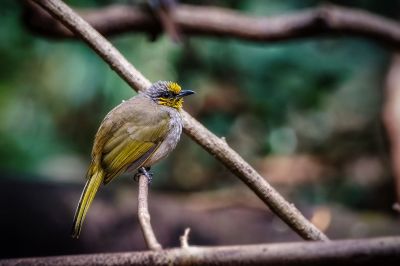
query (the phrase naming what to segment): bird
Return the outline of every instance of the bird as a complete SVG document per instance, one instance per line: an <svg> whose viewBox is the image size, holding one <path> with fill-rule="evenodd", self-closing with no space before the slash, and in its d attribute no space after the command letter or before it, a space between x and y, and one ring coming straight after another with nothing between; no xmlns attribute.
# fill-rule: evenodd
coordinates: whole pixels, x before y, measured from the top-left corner
<svg viewBox="0 0 400 266"><path fill-rule="evenodd" d="M182 90L181 86L175 82L167 81L157 81L144 91L118 105L107 114L101 123L95 137L91 155L91 161L86 174L87 181L83 190L74 216L71 236L75 238L79 238L83 222L90 206L101 184L107 184L116 177L126 172L135 172L145 174L150 180L152 175L148 172L151 167L169 154L176 147L182 132L183 122L181 114L184 97L196 93L191 90Z"/></svg>

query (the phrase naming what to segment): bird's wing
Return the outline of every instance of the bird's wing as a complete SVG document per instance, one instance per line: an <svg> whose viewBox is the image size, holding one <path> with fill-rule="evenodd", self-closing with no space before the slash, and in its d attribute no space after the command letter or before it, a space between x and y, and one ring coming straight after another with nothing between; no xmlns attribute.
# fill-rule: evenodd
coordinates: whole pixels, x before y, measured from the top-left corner
<svg viewBox="0 0 400 266"><path fill-rule="evenodd" d="M106 174L104 178L104 184L108 183L116 176L124 172L132 165L137 165L136 169L141 166L157 149L168 133L170 116L165 112L161 112L153 106L144 105L139 102L137 104L133 103L122 105L111 112L103 122L97 134L93 150L93 160L92 164L99 164Z"/></svg>

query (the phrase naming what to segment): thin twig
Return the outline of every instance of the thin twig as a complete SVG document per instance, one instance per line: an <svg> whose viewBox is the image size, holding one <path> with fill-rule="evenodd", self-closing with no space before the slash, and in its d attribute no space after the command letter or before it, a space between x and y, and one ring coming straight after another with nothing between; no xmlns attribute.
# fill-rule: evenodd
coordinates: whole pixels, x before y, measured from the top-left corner
<svg viewBox="0 0 400 266"><path fill-rule="evenodd" d="M146 243L149 249L154 251L161 250L162 247L157 240L151 225L151 220L148 208L148 178L143 174L139 176L138 197L138 217L142 232Z"/></svg>
<svg viewBox="0 0 400 266"><path fill-rule="evenodd" d="M374 265L394 266L400 265L400 237L381 238L331 241L326 243L310 242L234 246L202 247L196 247L169 249L156 252L152 251L142 252L116 253L69 256L15 259L0 261L0 265L6 266L29 265L55 266L66 265L84 266L99 265L113 266L128 265L156 266L161 265L199 265L203 266L212 265L279 265L283 266L314 265L361 265L365 266Z"/></svg>
<svg viewBox="0 0 400 266"><path fill-rule="evenodd" d="M181 248L189 248L189 238L190 228L186 228L183 235L181 237L180 235L180 240Z"/></svg>
<svg viewBox="0 0 400 266"><path fill-rule="evenodd" d="M275 213L296 232L302 237L307 240L329 240L325 235L305 218L297 209L294 205L289 203L252 167L223 141L208 130L201 124L186 112L182 111L184 123L184 131L195 141L220 161L230 170L234 173L256 193L271 209ZM103 37L69 7L59 0L32 0L44 7L50 13L61 21L78 36L79 36L93 48L110 66L114 70L133 88L139 90L145 90L152 84L137 70Z"/></svg>
<svg viewBox="0 0 400 266"><path fill-rule="evenodd" d="M205 35L219 37L230 37L247 40L264 42L269 41L279 41L327 34L354 35L367 37L381 42L385 42L395 47L400 47L400 24L393 20L359 9L329 5L294 12L290 14L267 17L254 17L228 9L208 6L176 5L174 16L175 22L186 36ZM149 12L140 7L129 5L112 5L107 7L96 9L82 9L78 11L94 28L104 35L109 36L127 32L143 32L153 34L161 30L159 23ZM73 33L55 21L41 9L31 5L26 5L26 11L24 17L27 27L37 33L50 37L58 38L73 37Z"/></svg>

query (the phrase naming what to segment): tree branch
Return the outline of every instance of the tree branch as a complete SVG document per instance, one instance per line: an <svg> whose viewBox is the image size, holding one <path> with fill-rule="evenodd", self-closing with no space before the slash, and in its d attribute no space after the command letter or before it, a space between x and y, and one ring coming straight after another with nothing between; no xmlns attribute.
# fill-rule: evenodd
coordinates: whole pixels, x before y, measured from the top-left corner
<svg viewBox="0 0 400 266"><path fill-rule="evenodd" d="M138 217L143 234L146 243L149 249L155 251L160 250L163 248L159 243L156 238L150 222L150 216L148 208L148 184L149 182L146 176L142 174L139 176L138 197Z"/></svg>
<svg viewBox="0 0 400 266"><path fill-rule="evenodd" d="M394 47L400 47L400 24L393 20L376 15L362 10L328 5L296 12L288 15L282 15L270 17L255 17L246 15L242 13L223 8L194 6L181 4L176 7L175 16L175 22L185 35L201 35L221 37L230 37L252 41L266 42L279 41L330 34L351 35L361 36L389 44ZM86 21L102 34L108 36L119 34L125 32L143 32L152 34L162 31L159 23L146 9L130 5L112 5L104 8L78 11ZM28 5L24 14L24 20L29 28L35 32L51 37L60 38L73 37L73 33L52 18L37 6Z"/></svg>
<svg viewBox="0 0 400 266"><path fill-rule="evenodd" d="M329 240L326 236L312 224L295 208L293 204L289 204L273 187L242 158L223 141L208 130L186 112L182 111L184 123L184 131L194 140L210 153L223 163L226 167L237 175L245 183L287 224L304 239L311 240ZM99 54L110 66L114 70L133 88L140 90L145 90L152 84L138 71L103 37L69 7L59 0L32 0L39 4L60 20L78 36L79 36Z"/></svg>
<svg viewBox="0 0 400 266"><path fill-rule="evenodd" d="M383 238L333 241L324 243L316 242L305 242L274 244L208 247L198 247L190 246L184 249L179 248L157 251L99 254L70 256L49 257L5 260L0 261L0 265L6 266L23 265L39 265L46 266L73 265L77 266L104 265L108 266L127 265L205 265L280 265L284 266L295 265L382 265L389 266L400 265L400 237L387 237Z"/></svg>

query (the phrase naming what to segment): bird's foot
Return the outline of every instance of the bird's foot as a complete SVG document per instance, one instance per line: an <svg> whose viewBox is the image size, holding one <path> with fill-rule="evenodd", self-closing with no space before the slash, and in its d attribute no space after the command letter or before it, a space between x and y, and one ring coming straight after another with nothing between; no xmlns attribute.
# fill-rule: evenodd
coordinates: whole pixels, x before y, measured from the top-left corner
<svg viewBox="0 0 400 266"><path fill-rule="evenodd" d="M153 173L150 171L150 167L143 167L139 168L137 173L135 174L133 179L137 182L139 181L139 178L141 175L145 175L148 179L148 181L149 185L152 181L153 177Z"/></svg>

